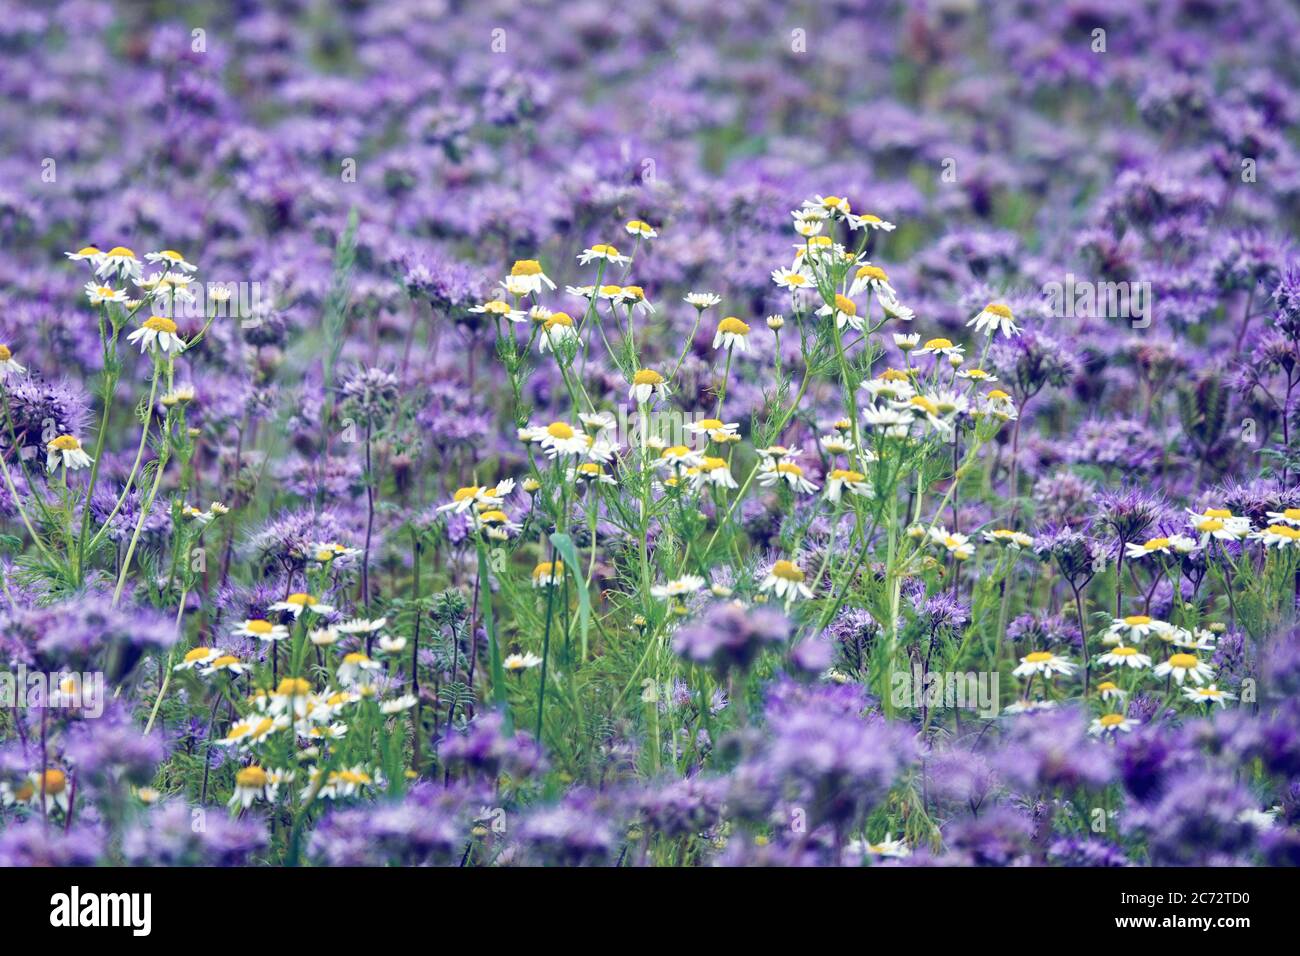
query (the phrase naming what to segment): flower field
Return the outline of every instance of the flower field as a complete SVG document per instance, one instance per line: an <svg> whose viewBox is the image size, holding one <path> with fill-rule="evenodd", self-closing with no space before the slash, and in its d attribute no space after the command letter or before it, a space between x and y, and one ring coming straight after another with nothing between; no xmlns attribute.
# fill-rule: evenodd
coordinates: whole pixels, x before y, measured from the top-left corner
<svg viewBox="0 0 1300 956"><path fill-rule="evenodd" d="M195 3L0 3L0 172L0 866L1268 866L1300 864L1300 247L1300 9L1285 0L1071 0L779 3L768 0L660 0L629 6L429 0Z"/></svg>

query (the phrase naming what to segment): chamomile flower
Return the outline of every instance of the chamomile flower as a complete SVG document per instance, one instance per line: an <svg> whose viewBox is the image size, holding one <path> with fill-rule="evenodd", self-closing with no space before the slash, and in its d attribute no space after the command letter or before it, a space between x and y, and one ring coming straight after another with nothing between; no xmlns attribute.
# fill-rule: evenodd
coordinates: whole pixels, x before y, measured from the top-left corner
<svg viewBox="0 0 1300 956"><path fill-rule="evenodd" d="M245 810L258 800L264 800L269 803L274 803L279 785L272 782L271 775L259 765L250 765L237 771L235 777L235 789L228 803L231 807L238 806Z"/></svg>
<svg viewBox="0 0 1300 956"><path fill-rule="evenodd" d="M1188 537L1176 534L1166 537L1156 537L1149 539L1142 543L1128 542L1125 548L1127 558L1136 559L1158 554L1163 555L1168 555L1172 553L1187 554L1196 549L1196 542Z"/></svg>
<svg viewBox="0 0 1300 956"><path fill-rule="evenodd" d="M765 487L771 487L783 481L794 491L806 494L816 493L818 486L805 477L802 467L792 461L766 459L761 463L758 478L759 484Z"/></svg>
<svg viewBox="0 0 1300 956"><path fill-rule="evenodd" d="M453 512L459 514L464 513L477 505L492 507L499 505L501 501L492 497L487 494L488 489L481 486L468 486L459 488L453 493L452 500L436 508L437 513Z"/></svg>
<svg viewBox="0 0 1300 956"><path fill-rule="evenodd" d="M835 503L839 503L843 492L847 491L851 495L865 497L871 495L871 487L867 482L864 474L857 471L837 468L831 470L826 477L825 497Z"/></svg>
<svg viewBox="0 0 1300 956"><path fill-rule="evenodd" d="M848 327L856 331L862 331L865 324L865 318L859 315L857 305L852 299L837 293L834 298L834 305L825 304L817 310L817 314L822 316L833 315L837 326L841 330Z"/></svg>
<svg viewBox="0 0 1300 956"><path fill-rule="evenodd" d="M479 512L474 515L473 523L475 528L482 531L490 538L497 540L508 540L511 535L518 533L521 529L521 525L511 520L505 512L498 509L492 509Z"/></svg>
<svg viewBox="0 0 1300 956"><path fill-rule="evenodd" d="M934 355L938 357L945 356L951 358L964 356L964 346L954 344L951 340L941 337L926 340L920 349L915 350L913 354L917 356L928 355Z"/></svg>
<svg viewBox="0 0 1300 956"><path fill-rule="evenodd" d="M1143 669L1152 665L1152 659L1131 646L1116 646L1106 653L1098 657L1098 662L1104 665L1120 668L1127 667L1134 669Z"/></svg>
<svg viewBox="0 0 1300 956"><path fill-rule="evenodd" d="M739 423L725 423L719 419L711 418L706 418L687 423L684 428L693 435L707 435L711 440L721 443L728 443L738 438Z"/></svg>
<svg viewBox="0 0 1300 956"><path fill-rule="evenodd" d="M60 465L69 470L76 470L89 467L93 460L87 455L78 439L70 435L60 435L47 443L47 470L52 472Z"/></svg>
<svg viewBox="0 0 1300 956"><path fill-rule="evenodd" d="M336 672L339 682L345 686L350 687L360 684L369 684L376 672L381 669L381 665L362 652L352 652L344 656Z"/></svg>
<svg viewBox="0 0 1300 956"><path fill-rule="evenodd" d="M594 461L586 461L569 468L565 477L570 481L576 481L585 483L600 484L613 486L617 484L616 479L605 471L601 463Z"/></svg>
<svg viewBox="0 0 1300 956"><path fill-rule="evenodd" d="M104 276L115 274L120 278L139 279L142 269L142 263L128 247L117 246L101 254L95 264L95 271L97 275Z"/></svg>
<svg viewBox="0 0 1300 956"><path fill-rule="evenodd" d="M1212 538L1223 541L1242 541L1253 531L1250 518L1235 516L1229 509L1217 508L1207 508L1202 513L1191 509L1187 511L1191 528L1201 535L1202 547ZM1300 509L1295 510L1300 514Z"/></svg>
<svg viewBox="0 0 1300 956"><path fill-rule="evenodd" d="M515 323L520 323L528 321L528 313L522 310L513 308L509 303L499 299L495 299L469 308L469 312L479 314L485 314L507 319Z"/></svg>
<svg viewBox="0 0 1300 956"><path fill-rule="evenodd" d="M1004 545L1014 550L1033 547L1034 541L1033 537L1025 533L1003 528L1003 529L986 530L982 534L983 539L988 542Z"/></svg>
<svg viewBox="0 0 1300 956"><path fill-rule="evenodd" d="M86 246L75 252L68 252L64 254L70 261L87 261L91 263L92 267L97 266L105 254L95 246Z"/></svg>
<svg viewBox="0 0 1300 956"><path fill-rule="evenodd" d="M880 297L879 302L886 317L905 322L912 322L915 318L914 310L900 302L895 298Z"/></svg>
<svg viewBox="0 0 1300 956"><path fill-rule="evenodd" d="M848 214L848 219L851 227L855 229L862 228L887 232L893 231L897 226L893 223L885 220L875 214L866 214L859 216Z"/></svg>
<svg viewBox="0 0 1300 956"><path fill-rule="evenodd" d="M622 286L616 299L619 303L631 306L632 310L637 313L643 315L655 313L655 308L646 296L643 287L634 285Z"/></svg>
<svg viewBox="0 0 1300 956"><path fill-rule="evenodd" d="M888 834L883 840L877 843L868 843L857 841L849 844L851 852L859 854L868 854L883 858L900 859L908 857L911 852L901 838L895 839Z"/></svg>
<svg viewBox="0 0 1300 956"><path fill-rule="evenodd" d="M529 259L516 261L503 285L513 295L523 296L540 294L543 286L555 291L556 285L544 272L538 260Z"/></svg>
<svg viewBox="0 0 1300 956"><path fill-rule="evenodd" d="M969 541L969 536L955 532L950 532L943 526L928 528L928 535L931 542L942 547L958 561L965 561L974 555L974 547Z"/></svg>
<svg viewBox="0 0 1300 956"><path fill-rule="evenodd" d="M1013 671L1013 675L1019 677L1031 677L1040 673L1044 679L1051 679L1058 674L1069 676L1075 671L1077 665L1054 653L1046 651L1034 651L1020 658L1020 664Z"/></svg>
<svg viewBox="0 0 1300 956"><path fill-rule="evenodd" d="M663 585L656 585L651 587L651 596L661 600L668 600L699 592L706 584L705 579L696 575L688 574L670 581Z"/></svg>
<svg viewBox="0 0 1300 956"><path fill-rule="evenodd" d="M379 703L379 708L382 715L391 716L408 711L416 706L418 699L414 694L405 694Z"/></svg>
<svg viewBox="0 0 1300 956"><path fill-rule="evenodd" d="M544 353L548 351L555 352L557 348L568 342L576 340L578 336L573 319L567 312L549 312L541 321L542 330L538 340L539 352Z"/></svg>
<svg viewBox="0 0 1300 956"><path fill-rule="evenodd" d="M852 452L855 446L852 440L846 434L835 432L818 437L818 442L822 449L829 455L846 455Z"/></svg>
<svg viewBox="0 0 1300 956"><path fill-rule="evenodd" d="M312 559L321 564L326 564L341 558L353 558L362 556L362 549L348 547L336 542L320 542L313 545L310 550Z"/></svg>
<svg viewBox="0 0 1300 956"><path fill-rule="evenodd" d="M505 670L512 673L521 673L525 670L539 666L542 662L542 658L530 652L512 653L503 660L502 665Z"/></svg>
<svg viewBox="0 0 1300 956"><path fill-rule="evenodd" d="M1266 516L1273 522L1279 524L1283 524L1295 528L1300 528L1300 508L1293 507L1289 507L1280 512L1266 512ZM1206 511L1207 516L1211 513Z"/></svg>
<svg viewBox="0 0 1300 956"><path fill-rule="evenodd" d="M596 244L586 249L578 256L578 260L581 264L586 265L594 261L604 261L624 265L631 261L629 256L620 254L616 247L606 244Z"/></svg>
<svg viewBox="0 0 1300 956"><path fill-rule="evenodd" d="M201 672L203 676L212 676L216 674L228 674L236 676L240 676L249 672L249 667L236 656L228 654L223 654L208 662Z"/></svg>
<svg viewBox="0 0 1300 956"><path fill-rule="evenodd" d="M904 352L909 352L916 348L920 342L920 336L916 333L892 333L892 338L894 345Z"/></svg>
<svg viewBox="0 0 1300 956"><path fill-rule="evenodd" d="M1300 548L1300 529L1287 524L1276 523L1270 525L1263 529L1250 534L1250 538L1261 541L1266 547L1274 547L1280 550L1290 547L1295 548Z"/></svg>
<svg viewBox="0 0 1300 956"><path fill-rule="evenodd" d="M22 788L28 792L28 799L32 806L41 807L47 811L57 808L65 814L69 811L69 782L65 771L55 768L47 768L44 773L31 773L28 777L30 788Z"/></svg>
<svg viewBox="0 0 1300 956"><path fill-rule="evenodd" d="M154 315L144 321L140 327L127 336L129 342L140 345L141 353L151 350L156 350L164 356L181 353L186 347L184 340L177 334L177 325L173 320L163 316Z"/></svg>
<svg viewBox="0 0 1300 956"><path fill-rule="evenodd" d="M1208 630L1200 629L1192 631L1182 628L1172 628L1167 640L1175 647L1191 651L1213 652L1216 648L1216 635Z"/></svg>
<svg viewBox="0 0 1300 956"><path fill-rule="evenodd" d="M1222 707L1226 707L1227 700L1235 699L1235 695L1227 691L1218 689L1216 684L1212 684L1207 687L1187 687L1182 690L1184 699L1197 703L1203 703L1209 705L1218 704Z"/></svg>
<svg viewBox="0 0 1300 956"><path fill-rule="evenodd" d="M291 720L286 714L275 717L255 713L232 724L225 737L215 741L220 745L247 748L255 746L267 740L277 731L289 727Z"/></svg>
<svg viewBox="0 0 1300 956"><path fill-rule="evenodd" d="M792 459L799 458L802 454L802 450L797 447L789 447L782 445L773 445L756 449L756 451L761 458L773 460Z"/></svg>
<svg viewBox="0 0 1300 956"><path fill-rule="evenodd" d="M853 281L849 288L849 296L856 297L866 290L880 297L891 300L896 298L896 292L890 284L887 273L881 267L867 263L859 267L855 272Z"/></svg>
<svg viewBox="0 0 1300 956"><path fill-rule="evenodd" d="M1104 681L1096 684L1096 691L1101 697L1103 701L1118 700L1122 700L1128 693L1119 688L1117 684L1112 681Z"/></svg>
<svg viewBox="0 0 1300 956"><path fill-rule="evenodd" d="M649 403L652 398L665 399L670 393L666 380L658 371L651 369L640 369L634 373L628 397L639 405Z"/></svg>
<svg viewBox="0 0 1300 956"><path fill-rule="evenodd" d="M128 297L125 290L116 289L110 286L88 281L85 286L85 292L91 305L99 305L105 303L124 303Z"/></svg>
<svg viewBox="0 0 1300 956"><path fill-rule="evenodd" d="M721 296L711 292L690 292L684 298L683 300L698 310L703 311L719 304L722 300Z"/></svg>
<svg viewBox="0 0 1300 956"><path fill-rule="evenodd" d="M205 647L197 647L187 652L183 658L182 662L173 667L173 671L184 671L196 669L221 656L223 651L215 648Z"/></svg>
<svg viewBox="0 0 1300 956"><path fill-rule="evenodd" d="M962 368L957 373L957 377L962 379L984 384L990 384L998 382L997 376L981 368Z"/></svg>
<svg viewBox="0 0 1300 956"><path fill-rule="evenodd" d="M545 588L557 585L562 581L564 573L564 566L561 560L544 561L537 564L532 573L532 584L534 588Z"/></svg>
<svg viewBox="0 0 1300 956"><path fill-rule="evenodd" d="M813 210L797 210L791 212L795 231L801 236L808 238L819 236L825 228L825 215Z"/></svg>
<svg viewBox="0 0 1300 956"><path fill-rule="evenodd" d="M813 199L803 201L802 205L804 209L811 210L820 214L824 217L828 216L837 217L849 216L851 212L851 206L849 200L841 197L831 195L825 196L815 195Z"/></svg>
<svg viewBox="0 0 1300 956"><path fill-rule="evenodd" d="M723 319L718 325L713 342L713 348L720 349L735 350L741 352L746 352L748 348L748 337L750 330L750 326L734 316L730 316Z"/></svg>
<svg viewBox="0 0 1300 956"><path fill-rule="evenodd" d="M738 485L731 473L728 464L725 459L718 457L706 456L701 459L700 465L686 471L696 492L707 486L719 487L727 489L737 489Z"/></svg>
<svg viewBox="0 0 1300 956"><path fill-rule="evenodd" d="M289 635L288 627L280 624L275 624L263 619L247 619L232 632L236 636L252 637L265 642L270 643L286 639Z"/></svg>
<svg viewBox="0 0 1300 956"><path fill-rule="evenodd" d="M801 270L781 268L771 272L772 281L779 287L795 293L815 288L812 278Z"/></svg>
<svg viewBox="0 0 1300 956"><path fill-rule="evenodd" d="M915 417L908 411L886 407L869 406L862 409L863 422L873 429L882 433L885 437L896 438L902 438L907 436Z"/></svg>
<svg viewBox="0 0 1300 956"><path fill-rule="evenodd" d="M975 327L976 331L992 336L1000 329L1005 337L1009 338L1019 333L1019 329L1014 323L1012 310L1006 305L1002 303L990 303L966 324Z"/></svg>
<svg viewBox="0 0 1300 956"><path fill-rule="evenodd" d="M1093 719L1089 727L1089 733L1095 736L1112 735L1122 732L1126 733L1131 732L1138 722L1119 713L1108 713Z"/></svg>
<svg viewBox="0 0 1300 956"><path fill-rule="evenodd" d="M638 238L647 240L657 238L659 234L654 228L644 221L634 219L627 222L625 226L626 232L630 235Z"/></svg>
<svg viewBox="0 0 1300 956"><path fill-rule="evenodd" d="M1213 676L1213 668L1207 663L1199 659L1196 655L1189 653L1177 653L1155 667L1153 672L1156 677L1164 678L1169 675L1181 687L1187 678L1199 685Z"/></svg>
<svg viewBox="0 0 1300 956"><path fill-rule="evenodd" d="M1167 632L1170 627L1168 623L1156 620L1146 615L1131 615L1123 618L1114 618L1102 638L1103 644L1115 644L1136 643L1150 636L1159 636Z"/></svg>
<svg viewBox="0 0 1300 956"><path fill-rule="evenodd" d="M26 368L14 360L12 352L8 345L4 344L0 344L0 383L11 376L20 375L26 372Z"/></svg>
<svg viewBox="0 0 1300 956"><path fill-rule="evenodd" d="M540 445L548 457L553 459L559 456L577 456L584 455L590 446L589 438L585 433L564 422L556 421L544 426L532 426L521 431L521 437Z"/></svg>
<svg viewBox="0 0 1300 956"><path fill-rule="evenodd" d="M181 254L174 250L163 250L158 252L147 253L145 259L151 262L164 264L169 269L179 269L191 273L197 271L197 266L185 260Z"/></svg>
<svg viewBox="0 0 1300 956"><path fill-rule="evenodd" d="M768 315L765 321L768 328L773 332L779 334L780 330L784 327L785 321L783 315L779 314Z"/></svg>
<svg viewBox="0 0 1300 956"><path fill-rule="evenodd" d="M774 593L778 599L782 599L788 604L799 598L813 598L813 592L806 582L806 574L799 565L791 561L782 559L775 562L759 586L759 591Z"/></svg>
<svg viewBox="0 0 1300 956"><path fill-rule="evenodd" d="M270 604L267 610L289 612L296 620L305 610L309 610L318 615L330 614L334 609L332 606L325 604L310 594L299 592L288 595L284 600Z"/></svg>
<svg viewBox="0 0 1300 956"><path fill-rule="evenodd" d="M913 396L916 392L911 376L906 371L888 368L877 376L862 383L861 388L869 394L873 401L905 401Z"/></svg>
<svg viewBox="0 0 1300 956"><path fill-rule="evenodd" d="M682 472L688 469L701 467L704 455L700 452L684 445L676 445L663 448L654 463L659 467L672 473Z"/></svg>

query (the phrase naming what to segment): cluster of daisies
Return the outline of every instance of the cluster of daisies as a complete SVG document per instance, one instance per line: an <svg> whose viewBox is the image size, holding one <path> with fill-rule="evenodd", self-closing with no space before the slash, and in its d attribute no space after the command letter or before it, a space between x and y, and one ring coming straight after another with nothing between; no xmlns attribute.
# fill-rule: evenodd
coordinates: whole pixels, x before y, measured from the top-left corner
<svg viewBox="0 0 1300 956"><path fill-rule="evenodd" d="M269 648L271 683L262 686L258 678L266 678L266 665L256 666L215 645L191 648L173 670L224 682L216 688L217 699L232 699L237 678L248 676L241 714L214 743L238 752L244 764L238 771L230 805L245 808L260 799L274 804L281 786L294 780L295 771L274 766L316 765L305 781L301 798L325 799L351 797L363 790L371 794L384 783L379 769L362 765L331 768L331 744L359 731L366 734L418 705L414 693L389 693L406 639L386 634L387 619L350 619L328 624L336 609L309 593L294 593L267 606L267 617L246 619L231 631L233 637L251 639ZM315 656L315 664L324 668L328 653L338 658L333 668L336 685L319 689L302 676L278 677L281 644ZM333 543L322 543L313 548L322 561L333 561L348 550Z"/></svg>

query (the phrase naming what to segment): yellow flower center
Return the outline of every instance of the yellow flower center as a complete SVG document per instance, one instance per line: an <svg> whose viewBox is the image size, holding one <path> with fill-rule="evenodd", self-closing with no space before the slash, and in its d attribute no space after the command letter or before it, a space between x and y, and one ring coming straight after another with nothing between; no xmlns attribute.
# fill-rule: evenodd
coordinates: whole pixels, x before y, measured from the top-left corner
<svg viewBox="0 0 1300 956"><path fill-rule="evenodd" d="M212 668L222 668L239 662L238 658L232 655L223 655L212 661Z"/></svg>
<svg viewBox="0 0 1300 956"><path fill-rule="evenodd" d="M831 480L837 480L849 483L856 483L864 480L864 475L856 471L841 469L834 469L830 474Z"/></svg>
<svg viewBox="0 0 1300 956"><path fill-rule="evenodd" d="M1033 652L1027 655L1023 660L1027 663L1036 664L1048 662L1052 659L1053 655L1049 652L1039 651L1041 652Z"/></svg>
<svg viewBox="0 0 1300 956"><path fill-rule="evenodd" d="M309 682L302 678L284 678L278 686L276 693L282 696L305 696L311 692L311 686Z"/></svg>
<svg viewBox="0 0 1300 956"><path fill-rule="evenodd" d="M835 306L838 311L849 316L856 316L857 310L856 304L850 299L838 293L835 297Z"/></svg>
<svg viewBox="0 0 1300 956"><path fill-rule="evenodd" d="M453 501L459 502L475 498L483 489L477 486L459 488L453 495Z"/></svg>
<svg viewBox="0 0 1300 956"><path fill-rule="evenodd" d="M773 566L771 570L771 574L779 578L796 583L804 582L805 576L804 572L797 565L787 560L779 560Z"/></svg>
<svg viewBox="0 0 1300 956"><path fill-rule="evenodd" d="M893 382L902 381L908 381L909 377L908 373L902 370L891 368L887 368L879 377L880 380Z"/></svg>
<svg viewBox="0 0 1300 956"><path fill-rule="evenodd" d="M1197 523L1197 529L1206 533L1222 530L1225 526L1225 522L1217 518L1207 518Z"/></svg>
<svg viewBox="0 0 1300 956"><path fill-rule="evenodd" d="M662 384L664 380L661 374L654 370L650 369L641 369L634 374L633 379L633 384L638 386L643 385L656 386Z"/></svg>
<svg viewBox="0 0 1300 956"><path fill-rule="evenodd" d="M1300 540L1300 530L1294 529L1284 525L1271 525L1266 529L1268 533L1292 540Z"/></svg>
<svg viewBox="0 0 1300 956"><path fill-rule="evenodd" d="M41 785L43 793L47 795L56 795L63 792L67 784L66 775L62 770L54 769L47 769L42 776Z"/></svg>
<svg viewBox="0 0 1300 956"><path fill-rule="evenodd" d="M1114 682L1106 681L1098 684L1096 689L1100 693L1114 691L1118 689L1117 685Z"/></svg>
<svg viewBox="0 0 1300 956"><path fill-rule="evenodd" d="M0 344L0 362L7 362L11 360L12 356L12 352L7 345Z"/></svg>
<svg viewBox="0 0 1300 956"><path fill-rule="evenodd" d="M66 451L77 450L81 448L79 440L72 436L68 435L63 435L57 437L50 442L48 447L52 450L59 451Z"/></svg>
<svg viewBox="0 0 1300 956"><path fill-rule="evenodd" d="M859 279L867 279L885 282L889 280L886 273L882 268L872 265L864 265L857 271L856 276Z"/></svg>
<svg viewBox="0 0 1300 956"><path fill-rule="evenodd" d="M256 789L264 788L269 781L269 776L263 768L255 765L243 768L236 773L236 785L241 788Z"/></svg>
<svg viewBox="0 0 1300 956"><path fill-rule="evenodd" d="M1102 715L1099 719L1100 724L1104 727L1113 727L1122 725L1125 719L1122 714L1112 713Z"/></svg>
<svg viewBox="0 0 1300 956"><path fill-rule="evenodd" d="M998 389L993 389L987 395L987 399L994 401L1008 401L1011 397L1008 392Z"/></svg>
<svg viewBox="0 0 1300 956"><path fill-rule="evenodd" d="M998 316L1002 318L1009 319L1013 318L1013 314L1011 310L1007 305L1000 303L991 303L986 306L985 311Z"/></svg>
<svg viewBox="0 0 1300 956"><path fill-rule="evenodd" d="M542 269L538 260L518 260L513 265L511 271L511 276L532 276L542 274Z"/></svg>
<svg viewBox="0 0 1300 956"><path fill-rule="evenodd" d="M1300 508L1288 508L1283 511L1283 516L1289 520L1300 520Z"/></svg>
<svg viewBox="0 0 1300 956"><path fill-rule="evenodd" d="M288 595L285 599L285 603L296 605L300 607L304 607L310 604L315 604L316 600L313 596L300 592Z"/></svg>
<svg viewBox="0 0 1300 956"><path fill-rule="evenodd" d="M553 438L563 440L568 440L574 438L575 432L573 428L567 424L562 422L554 422L547 426L546 433Z"/></svg>
<svg viewBox="0 0 1300 956"><path fill-rule="evenodd" d="M258 619L246 621L245 630L257 634L270 634L273 630L273 626L269 621Z"/></svg>
<svg viewBox="0 0 1300 956"><path fill-rule="evenodd" d="M732 334L747 335L750 331L750 326L734 316L724 318L719 324L718 331L722 333Z"/></svg>
<svg viewBox="0 0 1300 956"><path fill-rule="evenodd" d="M1182 653L1172 655L1168 661L1169 665L1176 669L1194 669L1198 663L1198 658L1191 654Z"/></svg>
<svg viewBox="0 0 1300 956"><path fill-rule="evenodd" d="M1164 537L1159 537L1148 540L1143 546L1146 551L1154 551L1159 549L1168 547L1170 543L1169 539Z"/></svg>
<svg viewBox="0 0 1300 956"><path fill-rule="evenodd" d="M787 462L783 461L776 464L775 471L781 474L789 474L797 476L803 476L803 469L798 465L792 462Z"/></svg>
<svg viewBox="0 0 1300 956"><path fill-rule="evenodd" d="M940 337L927 340L924 344L924 348L930 350L948 349L952 348L953 344L949 339Z"/></svg>
<svg viewBox="0 0 1300 956"><path fill-rule="evenodd" d="M1132 656L1138 653L1137 649L1132 647L1117 647L1112 652L1114 655L1124 657Z"/></svg>
<svg viewBox="0 0 1300 956"><path fill-rule="evenodd" d="M184 658L184 663L191 663L208 658L213 653L211 648L203 647L198 647L188 652Z"/></svg>
<svg viewBox="0 0 1300 956"><path fill-rule="evenodd" d="M485 523L491 524L498 523L504 523L508 521L508 517L503 511L497 510L493 510L480 513L480 520Z"/></svg>
<svg viewBox="0 0 1300 956"><path fill-rule="evenodd" d="M596 244L591 247L591 252L605 256L619 256L618 250L614 246L606 244Z"/></svg>
<svg viewBox="0 0 1300 956"><path fill-rule="evenodd" d="M563 572L563 564L560 560L556 562L542 562L536 565L532 575L535 580L549 579L553 576L557 579Z"/></svg>
<svg viewBox="0 0 1300 956"><path fill-rule="evenodd" d="M173 334L177 331L177 326L174 321L168 318L160 316L152 316L143 323L143 327L152 331Z"/></svg>
<svg viewBox="0 0 1300 956"><path fill-rule="evenodd" d="M1124 618L1124 623L1130 626L1137 626L1150 624L1152 619L1148 616L1144 615L1132 615Z"/></svg>
<svg viewBox="0 0 1300 956"><path fill-rule="evenodd" d="M111 258L117 257L126 258L136 258L134 252L128 248L121 246L111 248L107 254Z"/></svg>
<svg viewBox="0 0 1300 956"><path fill-rule="evenodd" d="M546 317L544 325L548 331L556 327L567 327L571 328L574 324L572 317L568 314L563 312L554 312Z"/></svg>
<svg viewBox="0 0 1300 956"><path fill-rule="evenodd" d="M1213 518L1226 519L1232 517L1231 511L1227 509L1217 508L1205 509L1204 517Z"/></svg>

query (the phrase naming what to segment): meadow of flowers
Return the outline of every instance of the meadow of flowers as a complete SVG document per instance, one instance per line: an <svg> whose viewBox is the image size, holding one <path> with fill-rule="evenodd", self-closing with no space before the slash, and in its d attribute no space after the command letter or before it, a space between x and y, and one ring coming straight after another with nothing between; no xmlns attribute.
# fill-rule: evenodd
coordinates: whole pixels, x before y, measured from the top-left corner
<svg viewBox="0 0 1300 956"><path fill-rule="evenodd" d="M0 235L0 864L606 866L1293 865L1300 861L1300 313L1300 10L1288 0L940 0L789 5L763 0L660 0L633 5L432 0L190 3L0 2Z"/></svg>

